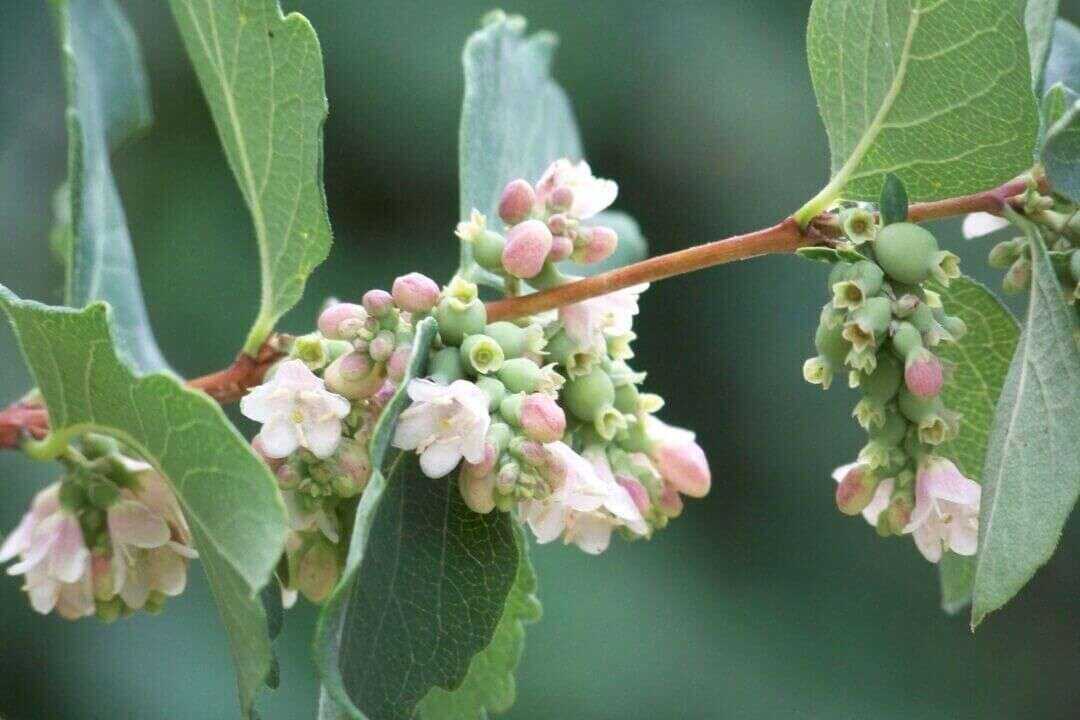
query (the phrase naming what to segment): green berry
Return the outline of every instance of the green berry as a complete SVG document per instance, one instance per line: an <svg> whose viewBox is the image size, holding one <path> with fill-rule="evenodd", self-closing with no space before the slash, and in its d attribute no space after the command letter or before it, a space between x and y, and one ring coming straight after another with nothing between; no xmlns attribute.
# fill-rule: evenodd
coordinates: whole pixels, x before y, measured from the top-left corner
<svg viewBox="0 0 1080 720"><path fill-rule="evenodd" d="M936 238L926 229L910 223L894 223L881 229L874 243L874 252L879 264L888 276L903 283L918 284L926 280L929 276L939 250Z"/></svg>
<svg viewBox="0 0 1080 720"><path fill-rule="evenodd" d="M485 305L476 297L467 302L452 296L442 298L436 310L436 318L438 322L440 335L446 345L460 346L466 336L482 333L487 321Z"/></svg>
<svg viewBox="0 0 1080 720"><path fill-rule="evenodd" d="M903 378L903 370L899 361L886 353L879 356L877 368L870 374L860 373L859 378L859 389L866 396L874 399L883 403L891 399L899 389Z"/></svg>
<svg viewBox="0 0 1080 720"><path fill-rule="evenodd" d="M463 340L460 350L463 363L467 372L484 375L496 372L501 368L504 362L504 353L500 344L490 337L483 334L472 334Z"/></svg>
<svg viewBox="0 0 1080 720"><path fill-rule="evenodd" d="M474 258L479 265L492 272L502 272L502 256L506 240L499 234L490 230L483 230L474 237L473 244L473 250Z"/></svg>
<svg viewBox="0 0 1080 720"><path fill-rule="evenodd" d="M509 392L515 393L520 392L531 393L540 390L545 381L545 375L542 369L534 361L524 358L514 358L504 362L497 373L497 377L505 386Z"/></svg>
<svg viewBox="0 0 1080 720"><path fill-rule="evenodd" d="M460 352L457 347L446 347L435 352L429 362L428 373L430 377L445 384L449 384L456 380L464 379L465 371Z"/></svg>
<svg viewBox="0 0 1080 720"><path fill-rule="evenodd" d="M507 390L504 384L495 378L485 376L477 379L476 384L489 397L489 410L495 410L507 394Z"/></svg>
<svg viewBox="0 0 1080 720"><path fill-rule="evenodd" d="M613 406L615 398L615 388L609 376L599 368L595 368L587 374L570 379L563 388L562 395L565 407L576 417L582 421L593 422L599 413L607 407Z"/></svg>

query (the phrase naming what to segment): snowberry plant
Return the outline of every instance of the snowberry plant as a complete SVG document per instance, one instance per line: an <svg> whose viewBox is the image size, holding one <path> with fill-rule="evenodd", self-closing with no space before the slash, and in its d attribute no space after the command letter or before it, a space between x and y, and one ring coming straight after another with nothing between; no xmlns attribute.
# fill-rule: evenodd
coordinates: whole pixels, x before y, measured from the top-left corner
<svg viewBox="0 0 1080 720"><path fill-rule="evenodd" d="M311 24L271 0L169 1L252 220L263 278L260 310L232 366L186 382L170 371L148 324L109 154L150 118L136 38L112 0L53 0L68 86L69 175L59 191L53 242L67 269L62 307L0 294L37 386L0 413L0 446L56 465L56 482L41 490L0 551L35 612L112 622L176 602L193 567L204 568L230 637L243 716L251 716L258 688L278 682L271 642L284 610L301 601L321 606L313 653L321 681L319 718L481 718L509 708L526 625L539 616L528 546L558 541L595 555L614 542L647 541L711 490L710 467L692 432L667 423L634 358L634 318L650 282L759 254L792 252L829 265L820 322L806 333L805 379L826 388L845 382L861 395L851 414L868 436L820 486L846 515L861 515L883 537L906 538L940 570L944 607L952 613L970 604L972 627L1015 595L1050 556L1080 490L1080 284L1080 74L1080 31L1055 17L1058 2L1045 0L814 0L807 35L810 72L832 151L832 175L818 194L775 226L649 259L638 225L613 206L619 187L584 159L569 100L549 75L554 36L527 33L524 19L493 11L466 44L460 145L461 215L443 239L460 243L460 264L437 279L411 272L364 292L327 300L313 326L288 335L275 327L329 251L331 235L321 176L326 101L320 47ZM1030 292L1021 323L985 288L961 274L952 243L919 223L962 214L968 238L1011 228L1015 236L988 251L1006 290ZM261 428L249 442L227 420L219 405L232 402Z"/></svg>

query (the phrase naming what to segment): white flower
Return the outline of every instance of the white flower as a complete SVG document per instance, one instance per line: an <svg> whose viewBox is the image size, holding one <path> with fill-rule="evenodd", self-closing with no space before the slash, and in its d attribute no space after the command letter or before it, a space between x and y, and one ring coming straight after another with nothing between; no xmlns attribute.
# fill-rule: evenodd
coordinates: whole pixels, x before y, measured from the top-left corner
<svg viewBox="0 0 1080 720"><path fill-rule="evenodd" d="M55 608L64 618L73 619L93 614L95 609L90 579L90 557L78 519L72 514L62 508L59 501L61 483L57 482L38 493L35 497L30 510L0 548L0 563L9 561L18 555L21 560L7 569L8 575L26 575L23 589L27 591L32 606L38 613L47 614Z"/></svg>
<svg viewBox="0 0 1080 720"><path fill-rule="evenodd" d="M567 543L573 543L587 553L599 554L609 546L611 532L615 527L625 526L638 535L647 534L648 528L628 492L616 482L601 449L587 451L591 461L576 453L563 442L555 442L544 445L556 470L556 488L547 498L522 502L519 508L523 519L529 524L539 543L547 543L562 535Z"/></svg>
<svg viewBox="0 0 1080 720"><path fill-rule="evenodd" d="M976 212L965 216L962 227L962 234L965 239L973 239L985 236L1003 228L1008 226L1009 222L1004 218L985 212Z"/></svg>
<svg viewBox="0 0 1080 720"><path fill-rule="evenodd" d="M146 604L151 592L159 592L168 596L176 596L182 593L186 586L188 560L199 556L191 546L190 533L173 492L164 478L144 463L129 461L126 467L137 474L140 486L136 491L124 489L121 498L107 509L107 524L113 550L111 567L113 587L129 608L140 609Z"/></svg>
<svg viewBox="0 0 1080 720"><path fill-rule="evenodd" d="M322 379L313 374L301 360L291 360L282 364L274 374L272 380L255 388L241 400L240 410L245 416L264 425L257 437L264 453L271 458L284 458L303 446L323 460L333 454L340 440L342 429L342 419L349 414L351 407L347 399L326 390Z"/></svg>
<svg viewBox="0 0 1080 720"><path fill-rule="evenodd" d="M904 533L912 533L917 547L927 560L934 563L939 561L944 550L948 549L958 554L970 556L976 554L978 534L978 517L982 488L973 481L963 476L953 463L943 458L931 456L921 462L916 479L916 503L909 523L904 529Z"/></svg>
<svg viewBox="0 0 1080 720"><path fill-rule="evenodd" d="M550 195L559 187L566 187L572 191L573 199L568 214L579 219L590 218L610 206L617 197L618 187L614 181L594 177L590 167L586 161L582 160L575 164L563 157L549 166L537 184L536 193L539 202L546 202Z"/></svg>
<svg viewBox="0 0 1080 720"><path fill-rule="evenodd" d="M889 505L894 486L894 479L888 478L880 481L870 502L862 511L862 515L870 525L876 527L881 513L886 510ZM841 482L851 469L857 468L861 464L857 462L840 466L833 471L832 476L837 483Z"/></svg>
<svg viewBox="0 0 1080 720"><path fill-rule="evenodd" d="M573 304L564 306L559 311L559 316L568 337L584 349L606 349L608 337L625 339L632 334L633 318L639 311L638 298L648 287L648 283L635 286Z"/></svg>
<svg viewBox="0 0 1080 720"><path fill-rule="evenodd" d="M431 478L440 478L451 472L463 458L471 463L479 463L484 457L485 439L490 423L488 396L472 382L457 380L447 386L424 379L413 379L406 390L414 403L400 415L393 440L394 447L407 450L416 450L420 455L420 464L424 474Z"/></svg>

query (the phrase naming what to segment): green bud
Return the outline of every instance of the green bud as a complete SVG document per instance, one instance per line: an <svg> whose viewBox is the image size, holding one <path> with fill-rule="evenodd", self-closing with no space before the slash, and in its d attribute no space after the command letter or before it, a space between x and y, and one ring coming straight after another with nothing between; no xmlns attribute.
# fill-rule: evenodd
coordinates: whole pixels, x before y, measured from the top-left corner
<svg viewBox="0 0 1080 720"><path fill-rule="evenodd" d="M444 384L449 384L466 376L460 352L457 347L445 347L435 352L429 362L428 373L431 378Z"/></svg>
<svg viewBox="0 0 1080 720"><path fill-rule="evenodd" d="M901 413L891 408L885 411L884 422L875 428L869 430L870 439L888 445L898 446L902 443L909 424Z"/></svg>
<svg viewBox="0 0 1080 720"><path fill-rule="evenodd" d="M478 379L475 384L489 397L489 410L494 411L499 405L503 399L507 394L507 390L504 384L495 378L485 376Z"/></svg>
<svg viewBox="0 0 1080 720"><path fill-rule="evenodd" d="M475 298L469 302L463 302L453 297L445 297L439 302L435 313L438 323L440 334L445 344L453 346L460 346L465 337L482 332L486 323L486 308L480 300Z"/></svg>
<svg viewBox="0 0 1080 720"><path fill-rule="evenodd" d="M504 237L493 231L486 229L477 233L473 238L473 256L477 263L487 270L498 273L502 273L502 254L506 242Z"/></svg>
<svg viewBox="0 0 1080 720"><path fill-rule="evenodd" d="M839 262L834 264L828 276L827 283L827 289L831 292L834 286L838 283L849 279L850 275L854 268L854 264L846 262Z"/></svg>
<svg viewBox="0 0 1080 720"><path fill-rule="evenodd" d="M96 617L107 624L111 624L120 618L122 613L123 603L119 597L114 597L107 600L97 600L95 603L95 611Z"/></svg>
<svg viewBox="0 0 1080 720"><path fill-rule="evenodd" d="M502 367L504 360L504 353L502 347L492 338L483 334L474 334L465 338L461 345L460 352L466 371L472 374L480 373L484 375L498 371Z"/></svg>
<svg viewBox="0 0 1080 720"><path fill-rule="evenodd" d="M496 374L498 378L510 392L521 392L530 393L539 391L544 385L545 375L543 369L531 360L524 358L514 358L504 362Z"/></svg>
<svg viewBox="0 0 1080 720"><path fill-rule="evenodd" d="M615 388L608 375L597 367L589 373L569 380L563 388L562 395L564 406L577 418L586 422L592 422L598 413L605 408L613 405L615 398Z"/></svg>
<svg viewBox="0 0 1080 720"><path fill-rule="evenodd" d="M514 433L510 426L505 423L499 422L492 422L488 432L487 440L495 445L496 453L500 455L507 449L510 441L514 435Z"/></svg>
<svg viewBox="0 0 1080 720"><path fill-rule="evenodd" d="M152 615L160 614L163 610L168 597L163 593L159 591L151 591L142 609L143 611Z"/></svg>
<svg viewBox="0 0 1080 720"><path fill-rule="evenodd" d="M1010 293L1018 293L1027 289L1030 284L1032 272L1030 260L1024 257L1019 257L1011 266L1003 279L1002 286L1005 292Z"/></svg>
<svg viewBox="0 0 1080 720"><path fill-rule="evenodd" d="M507 395L500 403L499 408L499 413L506 422L515 427L519 427L521 423L521 409L525 394L522 392Z"/></svg>
<svg viewBox="0 0 1080 720"><path fill-rule="evenodd" d="M944 261L938 256L939 250L936 238L925 228L906 222L887 225L878 232L874 245L874 252L879 264L888 276L904 283L913 284L920 284L930 276L932 269Z"/></svg>
<svg viewBox="0 0 1080 720"><path fill-rule="evenodd" d="M549 339L546 348L549 358L553 361L564 367L569 375L580 375L587 374L602 360L592 348L583 348L566 334L565 330L560 330Z"/></svg>
<svg viewBox="0 0 1080 720"><path fill-rule="evenodd" d="M920 398L910 393L905 388L900 391L898 402L901 413L916 426L918 440L929 445L938 445L956 436L958 417L944 408L939 396Z"/></svg>
<svg viewBox="0 0 1080 720"><path fill-rule="evenodd" d="M880 402L885 403L895 395L900 386L903 379L903 369L900 362L895 358L887 354L883 354L879 357L876 369L869 374L859 373L859 388L864 395Z"/></svg>
<svg viewBox="0 0 1080 720"><path fill-rule="evenodd" d="M638 414L640 394L636 386L632 383L628 383L616 387L614 405L617 410L626 414Z"/></svg>
<svg viewBox="0 0 1080 720"><path fill-rule="evenodd" d="M507 321L497 321L486 326L483 333L499 344L506 358L510 359L522 357L527 350L525 329Z"/></svg>
<svg viewBox="0 0 1080 720"><path fill-rule="evenodd" d="M343 355L353 350L352 344L346 341L333 340L331 341L325 341L325 346L327 353L327 363L332 362Z"/></svg>
<svg viewBox="0 0 1080 720"><path fill-rule="evenodd" d="M874 440L870 440L860 451L857 458L859 462L868 466L880 475L885 477L885 470L905 462L906 458L904 453L899 447Z"/></svg>
<svg viewBox="0 0 1080 720"><path fill-rule="evenodd" d="M994 246L989 253L988 262L990 266L999 269L1006 269L1021 255L1021 249L1025 246L1025 241L1022 237L1010 240L1001 242Z"/></svg>
<svg viewBox="0 0 1080 720"><path fill-rule="evenodd" d="M911 352L915 350L923 347L923 343L921 334L917 328L911 323L907 322L900 322L892 336L892 344L895 354L905 360Z"/></svg>
<svg viewBox="0 0 1080 720"><path fill-rule="evenodd" d="M846 317L846 312L835 307L831 301L823 306L820 316L819 327L823 327L827 329L833 329L841 327Z"/></svg>
<svg viewBox="0 0 1080 720"><path fill-rule="evenodd" d="M87 493L90 503L97 508L106 509L115 503L120 498L120 491L112 482L105 480L91 484Z"/></svg>
<svg viewBox="0 0 1080 720"><path fill-rule="evenodd" d="M109 456L120 452L120 446L119 442L112 438L104 435L94 433L90 433L82 437L81 446L83 455L89 460L94 460L100 458Z"/></svg>
<svg viewBox="0 0 1080 720"><path fill-rule="evenodd" d="M69 480L65 480L62 484L59 491L59 500L62 507L69 511L78 511L86 504L87 500L86 494L83 488L76 482Z"/></svg>
<svg viewBox="0 0 1080 720"><path fill-rule="evenodd" d="M886 409L883 402L872 397L863 397L856 405L853 411L852 415L865 430L870 430L874 427L884 425L886 417Z"/></svg>
<svg viewBox="0 0 1080 720"><path fill-rule="evenodd" d="M942 322L944 329L952 336L954 340L959 340L966 334L968 329L966 324L959 316L946 316Z"/></svg>
<svg viewBox="0 0 1080 720"><path fill-rule="evenodd" d="M293 342L290 354L293 358L299 359L312 370L319 370L325 367L330 361L325 339L320 333L316 332L295 338Z"/></svg>
<svg viewBox="0 0 1080 720"><path fill-rule="evenodd" d="M645 430L644 423L639 421L628 424L626 428L618 433L618 445L628 452L648 452L653 445Z"/></svg>
<svg viewBox="0 0 1080 720"><path fill-rule="evenodd" d="M827 359L833 366L838 367L842 366L851 348L850 342L843 337L843 325L839 324L831 327L822 321L819 325L815 334L815 346L821 356Z"/></svg>

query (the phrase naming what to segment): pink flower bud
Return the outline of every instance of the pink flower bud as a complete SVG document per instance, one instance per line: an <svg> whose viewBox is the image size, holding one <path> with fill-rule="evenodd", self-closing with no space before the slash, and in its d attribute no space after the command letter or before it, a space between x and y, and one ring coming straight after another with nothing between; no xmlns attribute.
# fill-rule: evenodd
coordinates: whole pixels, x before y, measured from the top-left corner
<svg viewBox="0 0 1080 720"><path fill-rule="evenodd" d="M521 458L527 463L532 466L538 468L546 466L548 462L548 453L541 443L532 441L524 441L517 445L516 449Z"/></svg>
<svg viewBox="0 0 1080 720"><path fill-rule="evenodd" d="M339 303L329 307L320 314L317 322L319 330L326 339L336 340L350 340L362 329L367 318L367 312L362 306L350 303Z"/></svg>
<svg viewBox="0 0 1080 720"><path fill-rule="evenodd" d="M668 518L676 518L683 512L683 502L678 492L672 486L665 483L660 494L658 506L661 512Z"/></svg>
<svg viewBox="0 0 1080 720"><path fill-rule="evenodd" d="M373 407L377 409L383 408L390 402L397 390L397 386L390 380L386 380L375 393L371 396L370 401Z"/></svg>
<svg viewBox="0 0 1080 720"><path fill-rule="evenodd" d="M380 364L373 364L369 355L355 351L343 355L330 364L323 373L326 389L350 399L356 399L369 397L378 391L385 378L384 366Z"/></svg>
<svg viewBox="0 0 1080 720"><path fill-rule="evenodd" d="M107 601L116 595L117 589L114 582L114 576L111 559L107 556L95 553L91 560L91 574L93 595L96 600Z"/></svg>
<svg viewBox="0 0 1080 720"><path fill-rule="evenodd" d="M367 447L364 443L353 440L342 441L338 454L338 466L343 473L334 479L334 490L340 497L352 497L360 494L366 486L372 473L372 468Z"/></svg>
<svg viewBox="0 0 1080 720"><path fill-rule="evenodd" d="M553 235L566 235L569 224L567 216L562 213L557 213L552 215L548 219L547 224Z"/></svg>
<svg viewBox="0 0 1080 720"><path fill-rule="evenodd" d="M395 338L394 333L385 330L378 333L370 342L368 346L368 352L372 360L376 362L385 362L390 358L395 348Z"/></svg>
<svg viewBox="0 0 1080 720"><path fill-rule="evenodd" d="M548 199L548 204L552 209L564 211L569 210L573 204L574 200L574 195L573 191L569 186L563 185L554 189Z"/></svg>
<svg viewBox="0 0 1080 720"><path fill-rule="evenodd" d="M873 498L878 481L867 465L854 465L840 481L836 489L836 503L839 510L848 515L855 515L863 511Z"/></svg>
<svg viewBox="0 0 1080 720"><path fill-rule="evenodd" d="M573 242L570 238L560 235L553 236L552 246L547 259L553 262L559 262L567 259L573 254L574 248Z"/></svg>
<svg viewBox="0 0 1080 720"><path fill-rule="evenodd" d="M536 196L533 187L523 179L518 179L507 184L502 193L498 207L498 215L509 225L514 225L527 218L531 212L536 200Z"/></svg>
<svg viewBox="0 0 1080 720"><path fill-rule="evenodd" d="M533 440L543 443L555 442L561 439L566 429L566 418L563 410L554 399L547 395L540 393L533 393L524 398L521 408L521 426L526 435Z"/></svg>
<svg viewBox="0 0 1080 720"><path fill-rule="evenodd" d="M405 345L400 345L394 349L387 363L387 373L389 378L396 382L401 380L404 376L407 370L412 351L410 346Z"/></svg>
<svg viewBox="0 0 1080 720"><path fill-rule="evenodd" d="M479 514L486 514L495 509L495 477L492 473L484 474L469 473L463 464L458 480L460 493L469 509Z"/></svg>
<svg viewBox="0 0 1080 720"><path fill-rule="evenodd" d="M492 474L495 464L498 459L498 451L494 444L487 442L484 448L484 453L483 457L479 463L471 463L463 461L461 471L462 475L472 478L488 476Z"/></svg>
<svg viewBox="0 0 1080 720"><path fill-rule="evenodd" d="M370 315L376 318L381 318L394 307L394 300L390 293L380 289L373 289L365 293L362 299L363 306Z"/></svg>
<svg viewBox="0 0 1080 720"><path fill-rule="evenodd" d="M279 486L282 490L290 490L296 488L302 479L297 469L292 464L285 464L276 469L275 475Z"/></svg>
<svg viewBox="0 0 1080 720"><path fill-rule="evenodd" d="M546 225L538 220L528 220L515 226L509 231L502 255L503 268L513 276L526 279L536 276L541 271L544 262L552 246L552 235Z"/></svg>
<svg viewBox="0 0 1080 720"><path fill-rule="evenodd" d="M910 353L906 362L904 376L906 385L911 394L921 398L928 398L936 396L940 393L943 383L943 368L939 359L924 348L919 348Z"/></svg>
<svg viewBox="0 0 1080 720"><path fill-rule="evenodd" d="M581 253L583 262L588 264L600 262L610 256L616 248L619 238L613 229L603 226L597 226L589 229L587 239Z"/></svg>
<svg viewBox="0 0 1080 720"><path fill-rule="evenodd" d="M440 294L439 287L433 280L422 274L414 272L395 279L392 289L393 300L400 309L415 313L427 313L437 304Z"/></svg>
<svg viewBox="0 0 1080 720"><path fill-rule="evenodd" d="M663 478L679 492L690 497L704 497L709 491L711 484L711 472L704 451L694 440L683 439L679 441L658 443L653 452L654 459Z"/></svg>
<svg viewBox="0 0 1080 720"><path fill-rule="evenodd" d="M626 475L617 475L616 480L628 493L639 511L644 515L648 513L651 507L651 503L647 492L643 485L634 478Z"/></svg>

